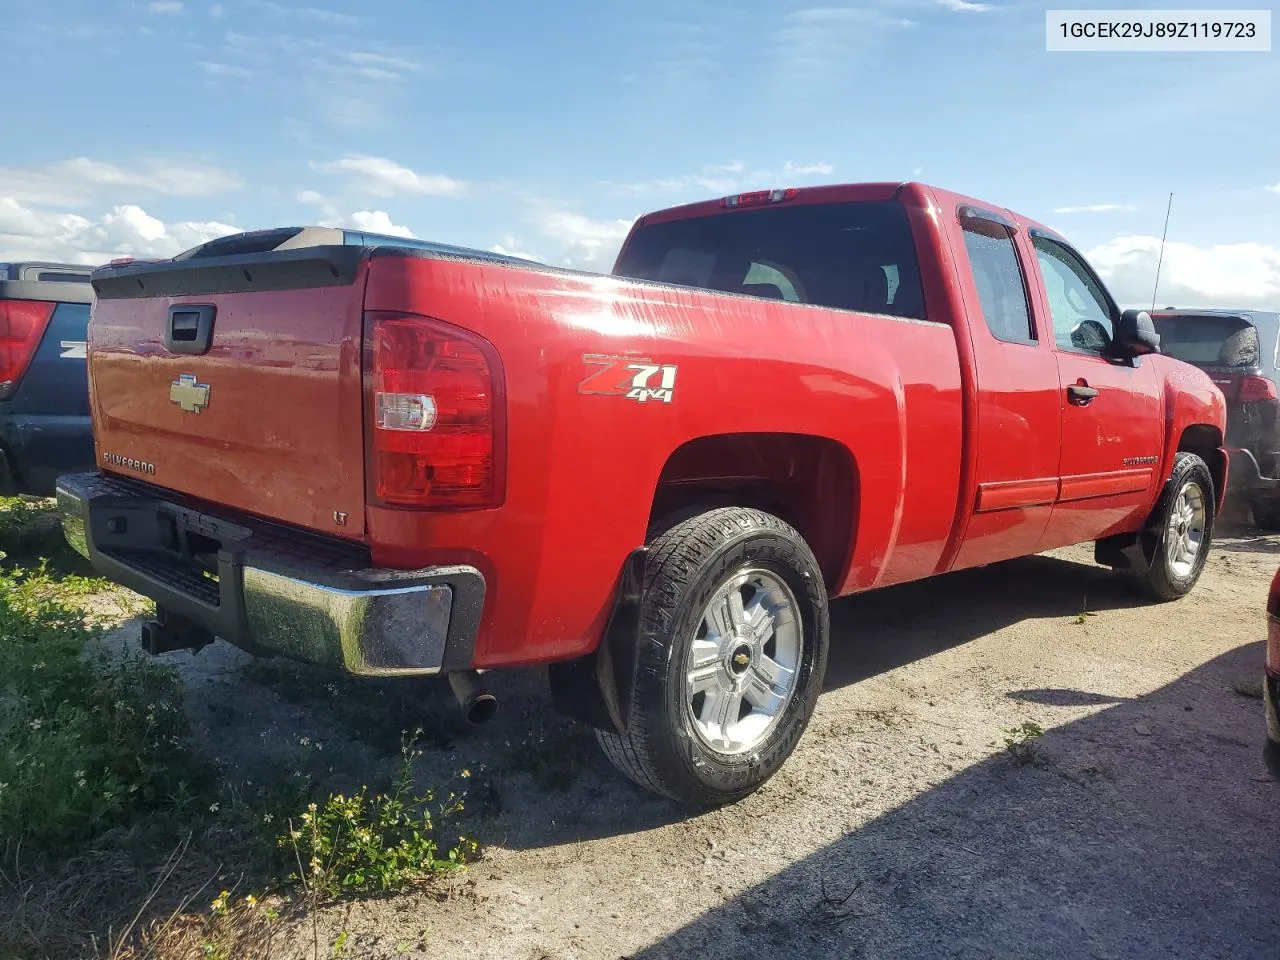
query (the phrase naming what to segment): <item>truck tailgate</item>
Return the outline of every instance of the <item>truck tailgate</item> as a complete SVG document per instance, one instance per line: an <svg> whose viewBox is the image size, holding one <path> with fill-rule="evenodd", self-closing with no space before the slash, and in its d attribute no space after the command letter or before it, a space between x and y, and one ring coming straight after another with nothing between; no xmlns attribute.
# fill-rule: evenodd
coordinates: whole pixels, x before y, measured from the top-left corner
<svg viewBox="0 0 1280 960"><path fill-rule="evenodd" d="M364 531L364 455L361 370L364 267L359 248L323 247L305 250L126 266L95 273L96 300L89 332L89 369L98 463L104 471L134 478L223 506L339 536L361 538Z"/></svg>

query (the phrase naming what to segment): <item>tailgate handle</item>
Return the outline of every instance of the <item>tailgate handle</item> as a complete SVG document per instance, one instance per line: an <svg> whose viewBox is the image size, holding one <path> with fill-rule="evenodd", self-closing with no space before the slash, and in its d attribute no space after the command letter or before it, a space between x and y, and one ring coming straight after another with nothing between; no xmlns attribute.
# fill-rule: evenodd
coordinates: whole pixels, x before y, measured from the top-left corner
<svg viewBox="0 0 1280 960"><path fill-rule="evenodd" d="M187 354L202 354L207 352L211 342L215 312L215 305L180 304L169 307L165 336L165 345L169 352Z"/></svg>

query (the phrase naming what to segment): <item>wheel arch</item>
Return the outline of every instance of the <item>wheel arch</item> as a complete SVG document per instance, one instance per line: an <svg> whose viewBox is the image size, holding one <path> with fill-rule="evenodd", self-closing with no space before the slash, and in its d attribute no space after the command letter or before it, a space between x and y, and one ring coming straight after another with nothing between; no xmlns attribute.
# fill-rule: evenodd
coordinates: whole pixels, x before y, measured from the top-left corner
<svg viewBox="0 0 1280 960"><path fill-rule="evenodd" d="M1196 423L1186 426L1179 435L1175 452L1188 452L1198 456L1207 464L1214 486L1215 514L1220 513L1225 499L1229 468L1228 455L1223 446L1223 435L1219 428L1211 424Z"/></svg>
<svg viewBox="0 0 1280 960"><path fill-rule="evenodd" d="M818 560L827 589L833 591L844 581L851 563L858 524L860 493L858 463L852 451L842 442L820 435L785 432L739 432L705 435L685 442L669 455L656 482L649 513L648 534L653 537L668 520L723 506L752 507L775 515L795 528L809 545Z"/></svg>

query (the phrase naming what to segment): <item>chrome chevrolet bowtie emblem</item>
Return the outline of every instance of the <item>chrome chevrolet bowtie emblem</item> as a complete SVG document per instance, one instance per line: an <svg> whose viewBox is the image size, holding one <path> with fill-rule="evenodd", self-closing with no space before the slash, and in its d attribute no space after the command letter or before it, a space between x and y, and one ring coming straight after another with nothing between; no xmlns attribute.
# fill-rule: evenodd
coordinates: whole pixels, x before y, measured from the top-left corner
<svg viewBox="0 0 1280 960"><path fill-rule="evenodd" d="M178 404L183 411L198 413L209 404L210 390L209 385L198 383L195 375L181 374L179 378L171 383L170 398L173 403Z"/></svg>

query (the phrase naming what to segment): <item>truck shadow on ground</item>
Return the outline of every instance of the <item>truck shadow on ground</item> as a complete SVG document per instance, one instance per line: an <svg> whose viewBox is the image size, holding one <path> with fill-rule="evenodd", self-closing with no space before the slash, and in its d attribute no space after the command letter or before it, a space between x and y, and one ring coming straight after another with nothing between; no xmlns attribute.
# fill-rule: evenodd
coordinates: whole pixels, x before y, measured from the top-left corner
<svg viewBox="0 0 1280 960"><path fill-rule="evenodd" d="M760 956L775 958L1011 958L1151 958L1155 960L1274 957L1280 938L1280 876L1264 844L1280 830L1280 786L1266 776L1261 759L1262 725L1258 701L1231 694L1229 681L1257 670L1261 644L1250 644L1226 654L1153 693L1052 729L1021 760L1002 754L969 768L849 833L633 956L637 960L698 956L707 960Z"/></svg>
<svg viewBox="0 0 1280 960"><path fill-rule="evenodd" d="M1048 556L1035 556L842 599L831 604L831 642L825 691L830 692L967 643L1024 620L1075 617L1082 612L1139 607L1147 603L1108 569ZM493 774L480 784L497 796L502 844L514 848L535 848L645 830L697 815L631 787L603 760L590 733L556 722L541 670L494 677L495 689L504 703L505 718L463 734L459 745L467 744ZM1027 702L1075 706L1114 701L1083 691L1029 691L1023 692ZM541 789L530 793L523 782L510 776L511 753L496 748L532 729L531 748L514 759ZM560 771L567 762L576 765L574 775L551 788L537 768L543 762Z"/></svg>
<svg viewBox="0 0 1280 960"><path fill-rule="evenodd" d="M1138 607L1148 603L1116 575L1099 566L1040 555L869 592L834 602L831 606L831 644L825 687L829 691L858 682L1027 620L1071 617L1090 612Z"/></svg>
<svg viewBox="0 0 1280 960"><path fill-rule="evenodd" d="M243 673L290 700L292 734L346 741L343 757L365 758L371 745L384 755L395 754L401 730L416 724L425 728L428 748L420 772L425 783L439 784L469 770L469 804L476 834L513 849L532 849L647 830L697 815L632 787L602 758L591 732L555 717L543 669L498 672L490 678L502 705L497 718L485 726L469 727L460 718L445 681L368 683L335 678L279 661L248 663ZM1109 571L1094 565L1046 556L1035 556L834 601L831 608L832 632L826 691L836 690L969 642L1028 619L1068 618L1089 611L1137 607L1146 603ZM1107 702L1086 691L1022 691L1024 701L1052 706L1078 706ZM257 740L237 748L226 737L254 725L242 722L209 729L211 742L241 758L257 749ZM260 758L268 766L278 761L270 751ZM227 669L211 664L213 674L225 678ZM248 712L256 698L249 697L239 709Z"/></svg>

